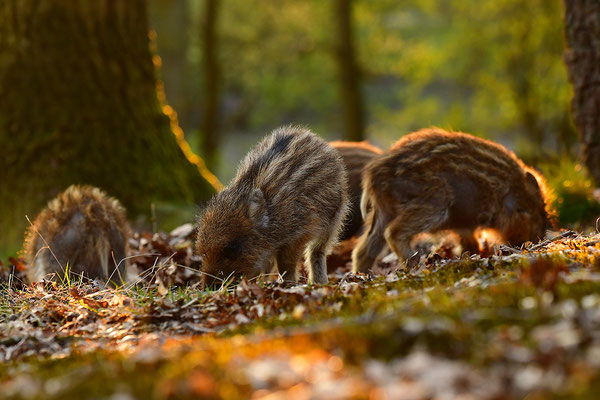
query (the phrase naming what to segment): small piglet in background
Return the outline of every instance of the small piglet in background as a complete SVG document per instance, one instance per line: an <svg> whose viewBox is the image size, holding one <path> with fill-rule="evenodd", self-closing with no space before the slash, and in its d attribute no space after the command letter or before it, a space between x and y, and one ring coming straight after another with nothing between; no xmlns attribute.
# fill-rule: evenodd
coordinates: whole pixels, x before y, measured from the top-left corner
<svg viewBox="0 0 600 400"><path fill-rule="evenodd" d="M272 271L273 260L279 272L286 281L296 282L298 265L304 252L309 274L309 281L316 283L327 283L326 256L336 242L347 211L347 178L343 163L339 155L330 145L307 129L292 127L284 127L274 131L253 148L240 163L236 175L230 183L211 200L199 218L199 227L196 246L197 253L201 255L205 286L222 281L233 275L243 275L250 278Z"/></svg>
<svg viewBox="0 0 600 400"><path fill-rule="evenodd" d="M125 210L117 200L108 196L97 187L72 185L50 202L46 208L39 214L27 232L24 247L24 254L28 266L28 276L31 281L39 281L46 277L56 280L63 279L67 270L73 275L82 275L91 279L98 278L113 284L122 283L125 276L127 241L130 230L125 214Z"/></svg>
<svg viewBox="0 0 600 400"><path fill-rule="evenodd" d="M419 131L403 137L386 152L368 164L363 175L363 193L361 201L361 210L366 217L365 230L353 252L353 271L367 272L387 243L402 261L414 255L409 242L417 233L453 230L463 236L462 243L475 243L474 232L481 228L490 228L497 231L503 241L515 245L542 239L549 224L550 209L546 186L542 177L501 145L466 134L433 128Z"/></svg>
<svg viewBox="0 0 600 400"><path fill-rule="evenodd" d="M346 167L348 178L349 202L350 208L347 216L344 222L344 228L340 236L340 240L345 240L360 233L363 223L363 217L360 210L360 202L362 191L362 173L366 164L374 158L382 153L381 149L366 142L333 141L329 144L339 152Z"/></svg>

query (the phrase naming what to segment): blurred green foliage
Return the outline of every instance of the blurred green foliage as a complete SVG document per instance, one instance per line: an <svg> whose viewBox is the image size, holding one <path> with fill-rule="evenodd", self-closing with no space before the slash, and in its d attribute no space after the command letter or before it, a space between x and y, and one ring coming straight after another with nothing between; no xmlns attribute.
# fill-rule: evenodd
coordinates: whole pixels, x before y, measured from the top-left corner
<svg viewBox="0 0 600 400"><path fill-rule="evenodd" d="M596 223L596 219L600 217L600 204L597 199L598 193L594 191L594 186L591 178L585 169L581 164L575 162L568 158L564 157L555 162L542 164L541 168L553 193L553 206L558 217L558 223L560 227L568 226L583 227L593 227Z"/></svg>
<svg viewBox="0 0 600 400"><path fill-rule="evenodd" d="M528 1L508 0L485 2L470 0L451 2L429 0L405 2L401 8L394 1L388 1L387 10L380 10L382 2L362 2L357 11L363 34L362 53L373 72L372 85L385 76L392 85L385 81L369 95L371 111L371 132L388 137L397 137L399 133L434 125L470 132L505 142L526 158L540 159L544 152L569 151L575 139L569 115L570 88L563 60L564 45L561 1L535 0ZM384 98L378 94L387 90L391 91ZM397 102L395 107L389 106L392 98ZM370 13L374 21L367 20Z"/></svg>
<svg viewBox="0 0 600 400"><path fill-rule="evenodd" d="M574 162L578 155L577 139L570 115L571 90L564 62L563 6L561 0L508 0L488 1L464 0L453 2L442 0L355 0L353 11L356 44L361 72L368 135L371 141L385 148L404 134L428 126L465 131L501 142L530 164L542 167L557 197L556 206L562 224L594 221L600 210L592 195L591 181ZM343 126L335 58L335 31L332 1L306 0L222 0L218 24L219 58L223 72L220 114L222 145L218 174L225 183L233 174L238 160L258 138L278 125L289 123L307 124L327 139L341 138ZM168 100L180 114L180 121L192 144L199 150L203 85L201 71L201 27L203 19L203 0L151 0L151 22L158 32L158 50L163 59L163 72ZM556 158L564 161L550 165Z"/></svg>
<svg viewBox="0 0 600 400"><path fill-rule="evenodd" d="M470 0L451 2L440 0L373 1L355 0L354 7L355 37L363 80L369 136L384 147L406 132L433 125L466 131L505 142L527 158L538 160L544 152L571 152L575 137L569 114L570 88L563 60L564 46L561 0L504 0L489 2ZM239 133L261 135L281 123L307 123L326 137L340 137L342 129L335 64L333 58L335 34L332 2L313 0L222 0L218 29L220 61L223 71L221 123L224 136ZM199 134L202 99L200 31L203 9L203 0L152 0L151 21L158 33L158 49L164 60L163 71L168 99L179 113L184 130L191 134Z"/></svg>

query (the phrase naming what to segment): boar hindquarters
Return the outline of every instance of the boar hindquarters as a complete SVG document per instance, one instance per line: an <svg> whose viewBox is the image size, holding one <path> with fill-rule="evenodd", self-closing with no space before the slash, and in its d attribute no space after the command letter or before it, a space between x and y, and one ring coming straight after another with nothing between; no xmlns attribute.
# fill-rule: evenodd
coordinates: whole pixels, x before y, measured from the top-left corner
<svg viewBox="0 0 600 400"><path fill-rule="evenodd" d="M361 183L362 181L362 174L365 167L371 160L382 153L381 149L366 142L335 141L330 143L339 153L346 167L348 178L349 204L349 211L344 223L344 228L340 236L340 240L346 240L359 233L363 225L363 217L360 210L360 202L362 191Z"/></svg>
<svg viewBox="0 0 600 400"><path fill-rule="evenodd" d="M100 278L106 282L121 283L125 277L126 253L129 228L125 216L125 210L116 199L109 197L99 189L94 187L73 185L54 199L48 205L37 217L28 231L24 247L25 258L29 266L28 276L31 281L39 281L47 276L55 280L62 279L67 272L76 275L83 275L91 279Z"/></svg>
<svg viewBox="0 0 600 400"><path fill-rule="evenodd" d="M365 232L353 252L353 270L367 272L387 242L400 259L408 259L413 253L409 244L412 237L420 232L433 232L441 230L455 230L463 236L463 243L474 243L473 232L480 227L497 229L504 241L517 246L526 241L536 241L543 238L548 220L546 189L542 178L533 170L525 165L511 152L497 144L462 133L444 131L440 129L426 129L403 137L388 151L368 164L363 177L363 195L360 203L363 212L370 207L366 220Z"/></svg>
<svg viewBox="0 0 600 400"><path fill-rule="evenodd" d="M285 127L276 130L261 141L242 161L232 182L213 198L200 217L196 249L203 259L203 270L206 285L233 275L243 274L250 278L270 272L274 261L285 280L295 282L297 278L297 267L304 250L309 274L309 280L316 283L327 283L325 258L338 236L347 210L346 175L343 164L337 152L323 140L308 130L294 127Z"/></svg>

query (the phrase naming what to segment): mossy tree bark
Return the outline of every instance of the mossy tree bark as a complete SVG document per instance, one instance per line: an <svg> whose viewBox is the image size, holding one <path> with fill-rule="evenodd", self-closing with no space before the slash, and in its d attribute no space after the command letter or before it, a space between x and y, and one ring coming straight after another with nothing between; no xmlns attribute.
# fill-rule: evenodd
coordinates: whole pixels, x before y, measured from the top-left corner
<svg viewBox="0 0 600 400"><path fill-rule="evenodd" d="M600 2L596 0L565 0L565 27L568 49L565 57L570 79L574 89L574 95L571 106L573 118L582 140L583 148L583 160L597 184L600 185Z"/></svg>
<svg viewBox="0 0 600 400"><path fill-rule="evenodd" d="M334 4L334 10L336 21L337 34L336 57L336 62L338 66L340 83L340 99L343 106L344 130L344 139L351 141L361 141L365 139L365 131L364 112L362 96L360 84L361 80L361 76L356 57L354 43L352 16L352 0L336 0Z"/></svg>
<svg viewBox="0 0 600 400"><path fill-rule="evenodd" d="M114 0L4 0L0 6L0 170L0 247L10 246L20 239L26 224L25 215L34 216L48 200L73 183L83 183L98 186L122 201L131 217L149 212L151 202L192 203L204 200L215 191L199 171L204 164L189 153L185 155L181 134L170 108L159 100L157 69L161 59L152 55L145 0L118 1Z"/></svg>
<svg viewBox="0 0 600 400"><path fill-rule="evenodd" d="M217 23L220 4L220 0L205 0L204 17L202 32L203 62L203 72L206 91L205 103L203 112L202 135L203 133L202 148L203 154L209 167L215 168L217 160L217 153L219 141L219 118L218 114L219 108L220 70L218 58L218 46Z"/></svg>

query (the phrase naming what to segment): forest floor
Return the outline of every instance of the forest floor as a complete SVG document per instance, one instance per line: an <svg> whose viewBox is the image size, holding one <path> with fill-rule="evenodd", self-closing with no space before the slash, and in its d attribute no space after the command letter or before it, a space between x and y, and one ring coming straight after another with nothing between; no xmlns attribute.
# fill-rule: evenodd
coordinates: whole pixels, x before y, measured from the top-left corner
<svg viewBox="0 0 600 400"><path fill-rule="evenodd" d="M330 258L330 283L322 286L288 286L275 282L246 282L207 292L198 289L198 259L191 253L192 229L184 226L171 234L139 234L129 240L136 257L130 260L132 271L137 271L140 279L117 289L106 289L97 283L66 280L64 284L42 283L27 286L21 283L24 266L18 259L0 267L0 399L167 399L171 398L286 399L518 399L596 399L600 389L600 236L564 231L539 244L518 249L502 246L488 257L445 258L446 246L402 269L389 255L377 264L375 276L349 273L349 255L353 241L343 243Z"/></svg>

